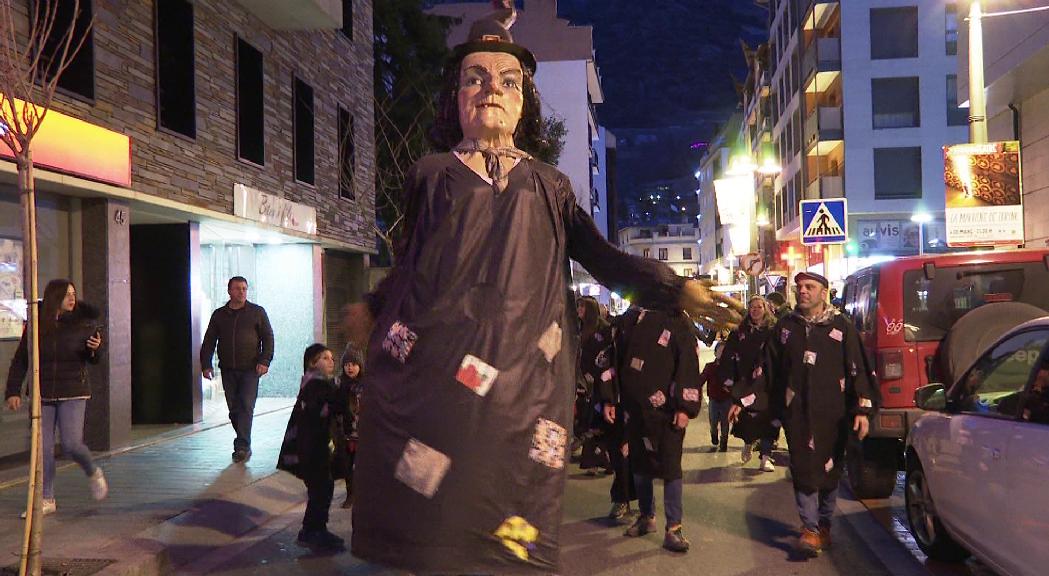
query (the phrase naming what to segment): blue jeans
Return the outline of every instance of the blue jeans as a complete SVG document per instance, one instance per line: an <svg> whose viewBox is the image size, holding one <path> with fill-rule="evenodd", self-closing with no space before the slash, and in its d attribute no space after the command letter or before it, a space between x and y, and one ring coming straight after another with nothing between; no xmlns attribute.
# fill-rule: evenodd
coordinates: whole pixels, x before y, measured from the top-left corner
<svg viewBox="0 0 1049 576"><path fill-rule="evenodd" d="M732 401L727 399L725 400L710 400L708 410L710 429L712 444L717 444L726 445L729 437L729 411L732 405Z"/></svg>
<svg viewBox="0 0 1049 576"><path fill-rule="evenodd" d="M681 478L664 482L664 503L667 528L681 524L683 516L682 494L683 482ZM634 478L640 511L643 516L655 516L653 478L649 476L634 474Z"/></svg>
<svg viewBox="0 0 1049 576"><path fill-rule="evenodd" d="M83 442L83 434L85 417L86 399L73 399L43 402L41 406L42 430L43 485L43 498L54 499L54 478L56 473L55 454L54 450L56 424L59 430L63 453L77 463L88 476L94 475L96 469L90 451Z"/></svg>
<svg viewBox="0 0 1049 576"><path fill-rule="evenodd" d="M259 377L255 369L247 370L238 370L227 369L220 371L225 398L229 412L229 418L236 434L234 442L234 450L243 449L249 451L251 443L251 433L254 409L258 393Z"/></svg>
<svg viewBox="0 0 1049 576"><path fill-rule="evenodd" d="M817 531L822 526L830 529L833 514L836 506L837 488L830 490L819 490L807 494L795 489L795 498L802 524L806 530Z"/></svg>

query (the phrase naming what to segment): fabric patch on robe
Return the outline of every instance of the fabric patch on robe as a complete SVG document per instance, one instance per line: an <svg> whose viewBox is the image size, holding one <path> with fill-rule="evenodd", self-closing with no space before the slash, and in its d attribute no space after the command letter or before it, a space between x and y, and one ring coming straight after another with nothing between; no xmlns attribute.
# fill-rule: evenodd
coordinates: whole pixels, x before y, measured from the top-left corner
<svg viewBox="0 0 1049 576"><path fill-rule="evenodd" d="M406 445L403 453L396 466L394 477L428 499L433 497L439 488L440 484L451 465L451 460L444 454L415 439L410 439Z"/></svg>
<svg viewBox="0 0 1049 576"><path fill-rule="evenodd" d="M567 431L555 422L540 417L536 424L529 456L533 460L550 468L559 469L564 468L565 450L567 443Z"/></svg>

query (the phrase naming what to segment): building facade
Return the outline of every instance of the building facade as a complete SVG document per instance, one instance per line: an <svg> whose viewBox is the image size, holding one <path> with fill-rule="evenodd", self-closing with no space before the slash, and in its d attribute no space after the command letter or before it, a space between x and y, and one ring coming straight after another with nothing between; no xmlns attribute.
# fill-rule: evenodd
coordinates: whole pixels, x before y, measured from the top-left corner
<svg viewBox="0 0 1049 576"><path fill-rule="evenodd" d="M715 193L715 180L721 179L728 171L733 148L738 143L741 120L741 114L735 112L717 132L710 142L701 160L696 176L697 186L696 190L698 210L697 220L698 230L697 245L699 249L699 273L717 279L720 270L732 265L731 258L726 258L727 253L724 236Z"/></svg>
<svg viewBox="0 0 1049 576"><path fill-rule="evenodd" d="M92 370L93 395L88 407L87 441L96 450L126 445L132 423L200 422L210 402L222 403L220 381L202 381L197 353L211 311L225 303L227 278L240 274L249 280L249 299L266 307L275 331L277 356L260 385L260 396L295 396L303 347L316 340L338 346L338 310L363 292L368 255L375 250L371 0L155 1L80 0L81 7L95 22L81 52L59 82L60 88L36 145L41 287L52 278L69 278L78 285L81 298L102 308L106 343L102 362ZM14 163L6 159L0 161L0 256L22 266L17 254L23 239ZM7 367L16 346L21 323L17 311L0 318L0 365ZM5 417L3 454L24 450L24 424ZM85 143L73 151L47 158L46 148L73 139ZM27 2L16 2L19 29L28 26ZM59 2L59 17L72 21L71 2ZM0 300L18 301L24 294L4 293Z"/></svg>
<svg viewBox="0 0 1049 576"><path fill-rule="evenodd" d="M672 268L676 274L686 277L694 277L698 271L698 253L696 242L698 235L698 227L692 223L661 225L650 227L629 227L619 230L619 245L622 250L633 255L660 261Z"/></svg>
<svg viewBox="0 0 1049 576"><path fill-rule="evenodd" d="M942 0L868 0L844 2L820 0L769 0L770 22L770 101L773 112L772 138L782 169L774 184L774 222L778 247L774 254L790 254L790 269L811 268L839 281L851 271L874 259L918 253L919 224L910 220L915 213L931 214L932 221L924 225L925 251L945 249L944 216L943 146L967 140L966 115L957 102L957 6ZM844 197L848 200L849 247L834 246L825 253L805 249L800 243L799 201L809 199Z"/></svg>
<svg viewBox="0 0 1049 576"><path fill-rule="evenodd" d="M1023 0L1000 0L982 3L984 12L1009 14L983 19L984 72L988 141L1017 140L1021 141L1022 183L1026 247L1043 247L1049 245L1049 10L1031 10L1041 4ZM958 45L958 101L967 101L969 89L968 53L970 48L968 28L962 22ZM970 2L961 0L958 6L959 22L969 13Z"/></svg>

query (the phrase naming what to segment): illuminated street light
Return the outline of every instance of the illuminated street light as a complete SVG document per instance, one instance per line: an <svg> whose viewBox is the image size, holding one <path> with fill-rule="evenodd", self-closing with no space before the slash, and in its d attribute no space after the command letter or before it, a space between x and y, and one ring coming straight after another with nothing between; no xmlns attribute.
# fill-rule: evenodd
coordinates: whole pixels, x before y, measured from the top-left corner
<svg viewBox="0 0 1049 576"><path fill-rule="evenodd" d="M918 255L924 255L924 231L925 225L933 219L931 214L924 212L919 212L912 214L911 219L912 222L918 223L919 227L918 244Z"/></svg>

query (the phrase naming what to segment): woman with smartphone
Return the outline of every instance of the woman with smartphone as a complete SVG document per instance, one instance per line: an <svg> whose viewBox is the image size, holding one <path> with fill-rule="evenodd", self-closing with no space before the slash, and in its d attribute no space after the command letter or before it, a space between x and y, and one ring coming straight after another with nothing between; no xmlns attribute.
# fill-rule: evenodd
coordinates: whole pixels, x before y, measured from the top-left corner
<svg viewBox="0 0 1049 576"><path fill-rule="evenodd" d="M98 353L102 344L102 326L98 321L98 311L94 307L78 301L75 285L67 279L55 279L46 286L39 316L39 344L43 464L43 513L47 515L56 511L54 491L55 461L54 457L55 429L59 431L63 453L79 464L89 479L93 497L99 501L108 495L108 485L101 469L94 464L90 451L83 441L85 409L91 391L86 364L98 362ZM9 370L6 388L6 405L11 410L18 410L22 403L22 388L29 366L27 334L25 330Z"/></svg>

